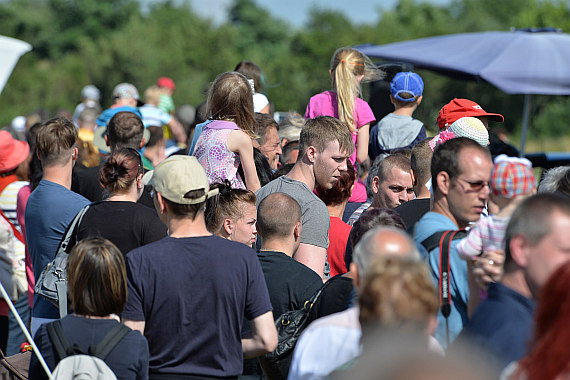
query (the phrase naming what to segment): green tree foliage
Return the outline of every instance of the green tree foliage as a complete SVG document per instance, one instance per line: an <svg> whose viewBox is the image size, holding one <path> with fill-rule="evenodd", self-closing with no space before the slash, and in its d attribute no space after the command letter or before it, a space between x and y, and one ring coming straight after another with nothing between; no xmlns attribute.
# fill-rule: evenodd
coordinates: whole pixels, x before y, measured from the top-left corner
<svg viewBox="0 0 570 380"><path fill-rule="evenodd" d="M4 124L19 114L27 114L39 108L47 109L52 113L61 108L73 109L83 86L91 82L101 89L103 106L109 106L112 88L123 81L135 83L141 93L160 76L171 76L177 84L176 104L190 103L196 105L204 100L208 85L219 73L232 70L239 60L252 60L264 70L266 84L265 91L278 111L294 110L303 113L310 96L330 88L329 67L331 56L338 47L368 43L381 44L444 34L493 30L507 30L511 27L540 27L553 26L570 32L570 12L568 2L560 0L454 0L444 6L416 0L400 0L393 9L379 7L369 10L378 14L377 23L364 25L353 22L340 12L313 7L304 26L295 28L270 13L259 0L234 0L228 11L229 17L226 23L218 25L198 16L188 3L160 2L143 11L136 0L5 0L0 3L0 34L24 40L32 44L33 50L20 60L1 96L0 123ZM520 125L523 96L508 96L488 84L449 79L435 73L419 70L426 83L423 102L416 114L433 131L438 110L455 96L475 99L487 109L505 114L507 129L516 130ZM544 97L535 100L535 126L542 134L565 132L564 120L570 118L570 109L566 97Z"/></svg>

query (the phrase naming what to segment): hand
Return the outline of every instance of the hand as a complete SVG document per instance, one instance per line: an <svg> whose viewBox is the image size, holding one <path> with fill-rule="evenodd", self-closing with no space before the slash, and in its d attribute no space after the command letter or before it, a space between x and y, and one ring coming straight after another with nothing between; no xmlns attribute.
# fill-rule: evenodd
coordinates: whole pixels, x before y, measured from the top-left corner
<svg viewBox="0 0 570 380"><path fill-rule="evenodd" d="M480 256L474 259L474 263L472 272L478 285L483 289L487 289L489 283L493 282L497 282L501 279L503 272L503 267L505 256L504 250L498 250L496 251L489 251L485 252Z"/></svg>

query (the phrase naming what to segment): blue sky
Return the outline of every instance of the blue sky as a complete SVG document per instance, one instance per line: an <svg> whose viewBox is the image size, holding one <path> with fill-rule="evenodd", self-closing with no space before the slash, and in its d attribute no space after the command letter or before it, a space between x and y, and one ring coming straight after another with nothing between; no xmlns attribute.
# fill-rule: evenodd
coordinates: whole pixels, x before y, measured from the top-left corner
<svg viewBox="0 0 570 380"><path fill-rule="evenodd" d="M302 26L305 22L310 9L317 7L323 9L331 9L341 11L354 23L358 22L368 24L377 21L380 9L392 9L399 0L255 0L258 5L268 10L275 16L287 22L293 26ZM226 20L227 10L233 0L175 0L175 3L182 3L188 1L191 3L192 7L198 14L211 19L216 23L220 23ZM427 1L432 3L443 4L449 3L452 0L418 0L421 1ZM143 4L157 2L162 0L139 0Z"/></svg>

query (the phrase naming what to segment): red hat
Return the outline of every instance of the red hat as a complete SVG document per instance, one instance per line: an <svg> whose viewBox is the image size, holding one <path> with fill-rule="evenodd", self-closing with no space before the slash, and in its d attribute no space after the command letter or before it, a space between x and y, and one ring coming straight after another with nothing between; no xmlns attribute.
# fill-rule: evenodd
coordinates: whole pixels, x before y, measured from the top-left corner
<svg viewBox="0 0 570 380"><path fill-rule="evenodd" d="M502 115L494 113L486 113L479 104L467 99L459 99L455 98L450 102L444 106L443 106L438 115L437 120L440 129L444 129L448 127L457 120L463 117L487 117L493 121L504 122L504 118Z"/></svg>
<svg viewBox="0 0 570 380"><path fill-rule="evenodd" d="M8 131L2 130L0 133L0 173L8 172L17 168L21 163L25 161L29 153L29 145L24 141L15 140Z"/></svg>
<svg viewBox="0 0 570 380"><path fill-rule="evenodd" d="M156 85L160 87L165 87L170 89L173 91L175 91L176 87L174 82L171 78L167 77L161 77L157 80Z"/></svg>

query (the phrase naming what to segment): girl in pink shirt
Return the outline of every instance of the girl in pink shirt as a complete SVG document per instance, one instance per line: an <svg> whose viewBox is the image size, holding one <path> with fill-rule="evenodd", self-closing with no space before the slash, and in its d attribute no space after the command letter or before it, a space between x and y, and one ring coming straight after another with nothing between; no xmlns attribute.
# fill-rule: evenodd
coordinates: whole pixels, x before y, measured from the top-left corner
<svg viewBox="0 0 570 380"><path fill-rule="evenodd" d="M218 76L212 85L207 99L207 115L212 121L206 124L198 140L193 154L204 168L210 183L229 181L233 188L247 189L255 193L260 187L260 183L258 179L253 157L253 146L252 139L257 138L254 129L255 123L251 85L242 74L235 72L226 72ZM242 179L237 172L241 162L245 178Z"/></svg>
<svg viewBox="0 0 570 380"><path fill-rule="evenodd" d="M323 92L312 97L306 109L305 119L314 118L318 116L331 116L337 118L346 124L352 135L352 139L356 149L350 157L350 161L357 172L357 161L361 163L368 159L369 132L370 124L375 121L375 117L368 103L361 98L361 82L381 79L385 75L370 60L367 56L352 48L345 47L336 50L332 58L329 72L332 78L332 90ZM357 181L354 187L350 202L366 202L366 192L363 182Z"/></svg>
<svg viewBox="0 0 570 380"><path fill-rule="evenodd" d="M354 49L346 47L337 50L332 57L329 73L331 74L333 89L316 95L311 98L307 107L305 115L306 119L322 116L331 116L337 118L346 124L352 135L356 149L349 159L356 168L356 161L363 162L368 158L369 123L375 121L375 117L368 103L361 98L361 82L381 79L384 73L377 69L367 56Z"/></svg>

